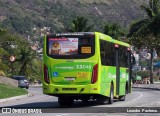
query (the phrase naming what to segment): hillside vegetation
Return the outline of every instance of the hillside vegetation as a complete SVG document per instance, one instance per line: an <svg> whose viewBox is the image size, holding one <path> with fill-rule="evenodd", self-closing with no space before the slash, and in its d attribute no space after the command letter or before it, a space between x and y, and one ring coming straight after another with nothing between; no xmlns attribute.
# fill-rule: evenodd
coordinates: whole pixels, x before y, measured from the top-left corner
<svg viewBox="0 0 160 116"><path fill-rule="evenodd" d="M140 19L144 17L144 12L140 9L140 5L142 4L146 4L148 0L0 0L0 26L3 27L7 28L13 32L17 32L23 35L27 35L27 33L33 34L32 29L32 28L37 27L42 28L40 27L48 26L46 27L51 27L51 32L62 32L66 30L64 29L70 27L71 20L72 20L77 16L83 16L89 19L90 23L94 25L95 25L93 31L102 31L102 28L105 22L116 22L122 25L123 26L128 27L130 23L136 20Z"/></svg>

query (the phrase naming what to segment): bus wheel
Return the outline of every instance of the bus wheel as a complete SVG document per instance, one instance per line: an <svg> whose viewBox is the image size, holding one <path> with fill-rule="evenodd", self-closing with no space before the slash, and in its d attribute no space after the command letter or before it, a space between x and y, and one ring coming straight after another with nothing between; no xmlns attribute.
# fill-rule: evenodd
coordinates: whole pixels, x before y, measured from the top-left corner
<svg viewBox="0 0 160 116"><path fill-rule="evenodd" d="M114 89L113 85L111 85L110 92L110 97L108 99L108 103L111 104L113 103L114 95Z"/></svg>
<svg viewBox="0 0 160 116"><path fill-rule="evenodd" d="M127 90L125 90L125 95L121 96L119 96L119 100L121 101L125 101L126 93Z"/></svg>
<svg viewBox="0 0 160 116"><path fill-rule="evenodd" d="M69 97L58 97L58 103L62 106L68 106L73 105L74 101L75 100Z"/></svg>
<svg viewBox="0 0 160 116"><path fill-rule="evenodd" d="M125 95L123 96L119 96L119 100L121 101L125 101Z"/></svg>
<svg viewBox="0 0 160 116"><path fill-rule="evenodd" d="M97 98L97 103L100 104L104 104L106 102L107 98L106 96L98 95Z"/></svg>

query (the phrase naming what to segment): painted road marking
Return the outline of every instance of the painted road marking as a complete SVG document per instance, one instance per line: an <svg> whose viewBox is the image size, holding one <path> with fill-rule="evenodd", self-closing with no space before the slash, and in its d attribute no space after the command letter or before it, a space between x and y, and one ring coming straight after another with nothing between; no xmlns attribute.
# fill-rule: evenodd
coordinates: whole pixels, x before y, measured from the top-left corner
<svg viewBox="0 0 160 116"><path fill-rule="evenodd" d="M143 96L143 94L139 92L134 92L139 94L141 95L137 98L126 102L131 102L135 101L139 99Z"/></svg>
<svg viewBox="0 0 160 116"><path fill-rule="evenodd" d="M129 103L133 102L140 99L141 97L142 99L143 94L139 92L134 92L134 94L138 94L138 98L137 96L136 98L129 101L117 102L116 102L111 105L105 104L107 105L92 106L95 107L113 107L122 106L123 104L123 107L125 103L126 105L131 104ZM118 103L118 104L117 105L117 103Z"/></svg>
<svg viewBox="0 0 160 116"><path fill-rule="evenodd" d="M133 102L140 99L143 95L143 94L139 92L134 92L137 94L138 94L140 95L136 98L129 101L125 101L122 103L121 101L121 104L116 104L116 108L118 105L123 105L123 107L125 103L126 105L131 104L129 103Z"/></svg>

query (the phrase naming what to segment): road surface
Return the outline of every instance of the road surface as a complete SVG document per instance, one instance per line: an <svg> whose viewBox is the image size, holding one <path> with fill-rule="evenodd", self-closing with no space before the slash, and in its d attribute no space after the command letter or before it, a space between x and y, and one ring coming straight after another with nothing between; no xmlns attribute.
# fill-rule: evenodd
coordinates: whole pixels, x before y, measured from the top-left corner
<svg viewBox="0 0 160 116"><path fill-rule="evenodd" d="M134 88L133 89L131 94L127 94L126 100L124 101L114 100L114 103L110 105L111 104L98 105L93 101L89 102L89 103L84 105L81 101L75 101L74 105L71 107L62 108L58 103L57 100L58 100L56 97L45 95L42 93L42 89L40 88L29 88L28 92L29 91L34 96L26 97L22 98L18 100L13 100L8 102L2 103L0 103L1 108L2 107L15 108L24 108L24 109L28 108L35 109L35 108L39 109L43 109L43 112L53 113L61 113L57 115L59 116L68 115L68 113L105 113L115 111L115 113L121 111L117 111L120 109L124 112L130 111L130 108L137 107L160 107L160 92L157 90L146 89ZM123 110L124 107L128 107L128 109ZM83 114L78 114L79 116ZM99 115L101 114L97 114L95 115Z"/></svg>

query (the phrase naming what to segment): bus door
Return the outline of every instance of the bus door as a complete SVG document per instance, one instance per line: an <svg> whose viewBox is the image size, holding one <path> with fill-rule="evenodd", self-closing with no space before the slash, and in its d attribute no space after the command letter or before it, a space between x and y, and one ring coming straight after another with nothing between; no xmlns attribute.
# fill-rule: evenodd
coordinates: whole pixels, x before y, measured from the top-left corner
<svg viewBox="0 0 160 116"><path fill-rule="evenodd" d="M132 81L131 83L132 79L132 64L133 66L136 62L135 63L135 58L133 54L132 55L130 48L128 51L128 61L129 75L128 86L129 90L128 88L128 93L131 93L131 85Z"/></svg>
<svg viewBox="0 0 160 116"><path fill-rule="evenodd" d="M116 71L116 95L119 95L120 85L120 72L119 59L119 45L115 44L115 56L117 57L115 57Z"/></svg>

